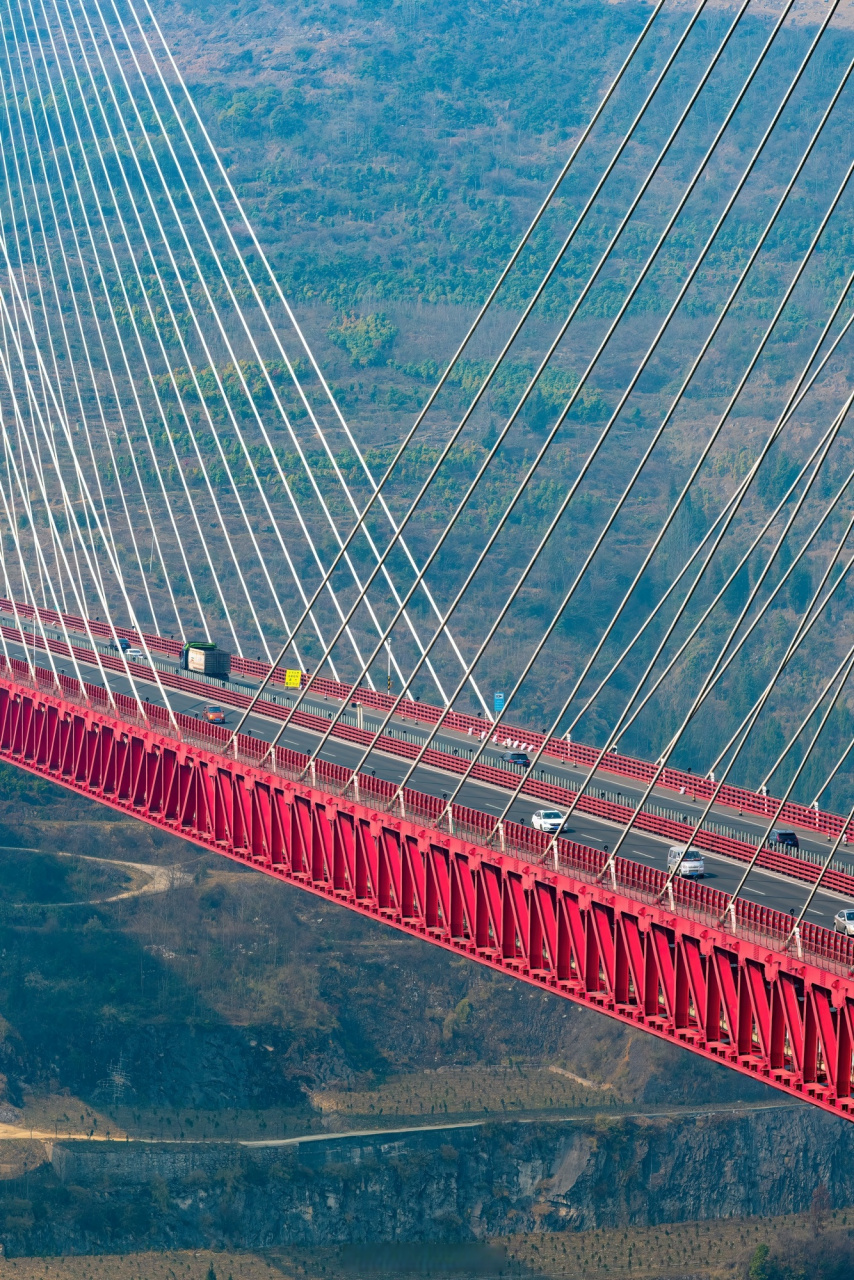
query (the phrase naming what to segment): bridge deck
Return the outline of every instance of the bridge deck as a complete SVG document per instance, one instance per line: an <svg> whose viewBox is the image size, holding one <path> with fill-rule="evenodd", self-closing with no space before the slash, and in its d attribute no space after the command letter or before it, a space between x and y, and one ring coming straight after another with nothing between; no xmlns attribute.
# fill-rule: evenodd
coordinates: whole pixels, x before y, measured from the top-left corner
<svg viewBox="0 0 854 1280"><path fill-rule="evenodd" d="M671 901L659 904L664 873L627 859L616 859L613 884L596 883L606 855L581 843L561 839L557 868L541 865L548 836L508 822L502 850L487 846L488 815L460 806L453 813L453 832L436 829L441 800L413 791L389 813L392 784L371 776L360 776L357 799L343 794L349 770L318 760L309 786L299 780L307 757L278 747L274 766L265 743L241 736L236 758L225 758L213 727L180 714L181 742L169 732L166 712L152 705L146 725L132 700L118 694L118 713L108 709L103 689L90 687L88 705L72 693L73 681L60 693L46 670L32 688L25 664L13 660L0 678L0 758L347 907L651 1032L841 1115L850 1116L854 1062L854 941L806 923L799 955L783 949L790 923L785 914L743 899L736 904L736 920L722 927L728 896L707 885L677 880Z"/></svg>
<svg viewBox="0 0 854 1280"><path fill-rule="evenodd" d="M800 830L800 854L780 848L765 848L744 892L748 898L784 911L799 910L805 891L800 885L814 883L833 834L838 833L842 821L835 815L789 806L802 811L809 825L788 820ZM667 846L687 839L700 815L711 784L680 771L671 771L638 818L626 852L631 858L665 869ZM717 804L696 841L706 849L707 878L723 892L735 888L741 875L740 865L752 857L767 827L766 810L774 811L775 800L737 788L738 806ZM610 756L572 818L572 833L586 844L607 849L641 797L644 771L652 772L648 762ZM530 822L533 811L544 803L569 806L586 771L584 765L558 757L567 751L566 742L550 743L551 754L514 804L511 815L518 823ZM159 678L168 690L172 707L192 714L213 698L226 707L245 708L258 683L245 675L220 687L180 671L171 650L169 660L157 661ZM459 729L440 732L413 780L418 790L439 796L452 787L471 756L471 737ZM496 748L479 764L460 795L463 803L486 814L502 812L507 791L514 789L521 771L502 762ZM388 782L399 782L409 762L430 730L412 722L414 710L407 705L407 716L397 716L371 759L373 770ZM351 708L324 749L325 759L354 768L383 715L362 705L359 715ZM341 701L330 693L311 695L285 729L282 742L298 751L310 752ZM808 913L814 923L830 924L841 903L854 901L854 859L844 845ZM259 738L272 738L291 713L282 687L264 699L245 727ZM115 689L131 692L120 659L102 644L100 658ZM129 666L150 703L163 705L152 669L135 661ZM74 647L75 659L94 681L99 679L95 656L84 637ZM1 631L10 652L25 656L20 631L6 624ZM62 660L70 655L64 640L47 632L48 645ZM571 744L571 750L595 758L594 750L582 744ZM431 725L438 715L438 709L419 704ZM211 726L206 730L214 744L228 735ZM27 648L32 653L32 636L26 636ZM264 666L239 660L239 666ZM621 776L623 768L639 776ZM372 697L390 702L386 694Z"/></svg>

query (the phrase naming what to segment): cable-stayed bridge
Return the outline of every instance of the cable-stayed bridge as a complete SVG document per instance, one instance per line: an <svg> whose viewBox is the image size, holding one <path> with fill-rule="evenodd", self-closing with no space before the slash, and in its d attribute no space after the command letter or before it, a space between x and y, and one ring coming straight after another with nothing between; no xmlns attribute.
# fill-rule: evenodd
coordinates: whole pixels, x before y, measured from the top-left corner
<svg viewBox="0 0 854 1280"><path fill-rule="evenodd" d="M775 11L657 4L603 84L598 104L411 426L390 443L361 445L289 302L148 4L11 0L3 12L0 141L3 165L0 376L2 546L0 756L14 763L350 908L616 1017L840 1114L850 1115L854 1069L854 933L833 931L836 914L854 906L850 604L852 375L851 40L838 2L811 26L790 1ZM231 656L222 679L184 668L184 642L215 642ZM672 848L703 850L708 880L686 879ZM337 330L372 349L370 324L351 316ZM559 812L561 831L533 830L531 817L542 808ZM209 703L224 707L225 725L203 719Z"/></svg>

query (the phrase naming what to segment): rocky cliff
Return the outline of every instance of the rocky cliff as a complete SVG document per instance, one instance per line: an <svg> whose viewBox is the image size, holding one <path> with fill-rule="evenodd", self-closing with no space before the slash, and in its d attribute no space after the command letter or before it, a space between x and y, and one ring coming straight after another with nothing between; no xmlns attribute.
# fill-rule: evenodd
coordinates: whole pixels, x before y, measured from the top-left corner
<svg viewBox="0 0 854 1280"><path fill-rule="evenodd" d="M8 1254L88 1252L137 1248L223 1246L250 1248L379 1241L474 1240L511 1233L784 1213L806 1209L818 1184L826 1184L836 1206L854 1203L854 1127L805 1106L783 1104L774 1107L700 1112L675 1116L651 1115L483 1124L317 1137L264 1146L217 1144L56 1143L43 1167L9 1185L0 1203L0 1238Z"/></svg>

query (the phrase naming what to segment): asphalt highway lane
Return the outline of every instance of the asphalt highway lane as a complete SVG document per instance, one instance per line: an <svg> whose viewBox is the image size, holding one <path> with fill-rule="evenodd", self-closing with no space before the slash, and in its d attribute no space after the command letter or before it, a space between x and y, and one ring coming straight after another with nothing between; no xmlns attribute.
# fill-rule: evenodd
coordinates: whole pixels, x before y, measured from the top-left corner
<svg viewBox="0 0 854 1280"><path fill-rule="evenodd" d="M785 911L799 911L809 889L805 884L774 873L755 870L742 894L757 903ZM579 842L601 849L613 848L620 830L617 825L576 811L565 833ZM624 856L664 870L669 841L646 833L632 832L621 850ZM460 803L496 816L503 810L507 792L480 781L468 780L458 798ZM706 882L724 892L732 892L741 877L743 864L705 852ZM449 795L456 783L457 775L421 765L410 782L414 789L437 796ZM833 917L841 906L854 900L820 890L807 916L811 921L833 928ZM170 703L176 711L200 718L206 705L219 701L209 685L202 696L169 690ZM408 766L408 760L374 751L367 769L387 781L400 782ZM323 758L352 769L361 757L362 747L331 737L323 748ZM319 735L305 728L287 725L279 744L307 754L315 747ZM642 789L634 782L603 773L596 775L602 789L622 793L628 804L641 798ZM709 815L733 828L759 837L765 826L755 818L738 819L732 810L722 808ZM674 811L698 818L702 806L665 790L653 792L653 799ZM253 713L247 720L243 731L269 741L281 727L281 722ZM466 756L472 742L468 735L442 731L434 743L437 747ZM543 770L570 787L576 787L584 772L549 759ZM543 803L521 796L514 804L509 817L514 821L530 825L532 815ZM162 706L162 699L154 681L136 680L143 698ZM308 697L303 708L329 714L341 704ZM127 677L110 672L110 685L116 692L133 693ZM405 728L411 740L423 740L423 727L401 719L395 725ZM235 726L241 713L222 702L227 726ZM364 729L371 730L380 723L380 717L364 708ZM94 684L102 684L96 663L86 665L85 677ZM800 844L826 852L826 841L804 838ZM10 656L25 658L22 645L6 641ZM72 676L74 668L69 659L57 659L57 668ZM232 681L252 693L252 681ZM39 665L46 665L44 652L38 653ZM488 753L497 761L498 747Z"/></svg>
<svg viewBox="0 0 854 1280"><path fill-rule="evenodd" d="M735 835L757 844L767 831L768 821L757 815L743 815L723 805L714 805L708 818L725 826ZM623 796L628 804L636 805L642 798L644 787L636 781L599 769L590 785L591 792L603 791ZM565 764L550 757L544 757L535 771L536 776L576 790L587 773L581 767ZM656 787L649 800L690 821L699 819L705 806L688 795L680 796L671 790ZM467 758L478 741L467 734L443 728L433 741L435 748ZM410 721L399 712L391 722L398 732L404 731L410 742L423 743L427 731L423 723ZM801 847L825 857L828 839L804 827L796 827ZM339 702L310 693L303 704L303 708L324 716L340 706ZM499 757L505 746L491 744L481 757L482 763L509 768ZM384 716L364 706L362 711L365 730L374 731L380 724ZM240 685L249 694L257 688L257 682L242 678L232 679L230 683ZM840 860L849 863L854 874L854 853L841 846L838 856ZM80 636L81 643L88 644L87 638ZM282 697L282 691L277 689L278 697ZM791 824L776 824L790 828Z"/></svg>

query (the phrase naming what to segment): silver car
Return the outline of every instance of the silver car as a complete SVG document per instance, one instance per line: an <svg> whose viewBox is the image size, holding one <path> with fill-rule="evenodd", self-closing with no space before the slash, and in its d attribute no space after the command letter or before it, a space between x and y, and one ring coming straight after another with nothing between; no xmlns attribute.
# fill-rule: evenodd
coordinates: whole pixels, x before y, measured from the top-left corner
<svg viewBox="0 0 854 1280"><path fill-rule="evenodd" d="M837 913L834 919L834 931L842 933L848 936L854 936L854 910L848 909L843 909Z"/></svg>
<svg viewBox="0 0 854 1280"><path fill-rule="evenodd" d="M677 865L679 866L679 876L687 878L703 878L705 873L704 859L700 850L694 847L690 847L686 850L685 846L673 846L668 850L667 866L668 872L672 872Z"/></svg>

